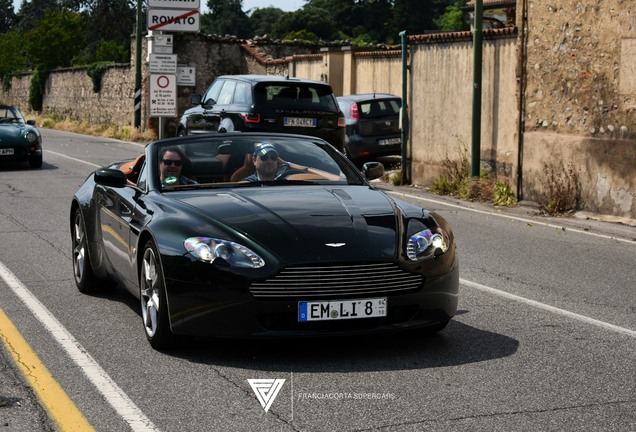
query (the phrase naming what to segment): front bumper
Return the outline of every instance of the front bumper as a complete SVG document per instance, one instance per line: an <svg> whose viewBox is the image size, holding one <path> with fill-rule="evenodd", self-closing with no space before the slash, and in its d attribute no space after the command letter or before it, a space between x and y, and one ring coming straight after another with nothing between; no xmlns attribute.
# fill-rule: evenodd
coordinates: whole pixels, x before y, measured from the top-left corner
<svg viewBox="0 0 636 432"><path fill-rule="evenodd" d="M347 153L354 158L365 158L377 156L400 155L402 150L400 141L397 144L383 145L378 144L381 140L392 139L400 139L401 135L373 136L362 136L358 134L354 134L352 135L348 135L346 142Z"/></svg>
<svg viewBox="0 0 636 432"><path fill-rule="evenodd" d="M0 154L0 163L6 163L25 162L42 156L42 149L41 145L37 144L27 145L5 146L1 148L13 148L13 155Z"/></svg>
<svg viewBox="0 0 636 432"><path fill-rule="evenodd" d="M384 332L427 327L449 320L455 315L457 309L459 285L459 270L455 260L450 271L444 274L425 278L419 291L402 294L387 294L387 317L305 322L298 322L298 301L324 300L313 298L294 298L270 300L256 299L250 292L250 280L229 271L220 271L211 265L196 262L175 271L166 271L166 285L172 331L176 334L206 337L228 337L241 338L345 335Z"/></svg>

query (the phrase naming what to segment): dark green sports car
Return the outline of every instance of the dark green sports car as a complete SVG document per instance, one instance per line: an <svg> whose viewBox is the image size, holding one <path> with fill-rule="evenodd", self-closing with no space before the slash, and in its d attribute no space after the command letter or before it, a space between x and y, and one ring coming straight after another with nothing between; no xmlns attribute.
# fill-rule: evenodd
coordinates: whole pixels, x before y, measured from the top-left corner
<svg viewBox="0 0 636 432"><path fill-rule="evenodd" d="M14 106L6 105L0 105L0 163L7 162L28 162L30 167L35 168L41 168L43 159L42 152L42 138L40 132L35 126L35 120L25 120L18 108Z"/></svg>

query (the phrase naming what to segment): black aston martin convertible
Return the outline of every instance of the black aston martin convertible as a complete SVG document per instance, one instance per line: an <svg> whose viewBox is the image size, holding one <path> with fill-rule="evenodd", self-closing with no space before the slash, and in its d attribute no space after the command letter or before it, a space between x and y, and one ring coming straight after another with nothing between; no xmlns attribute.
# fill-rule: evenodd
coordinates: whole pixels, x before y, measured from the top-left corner
<svg viewBox="0 0 636 432"><path fill-rule="evenodd" d="M356 334L421 328L434 333L444 328L457 311L459 274L454 234L444 217L389 196L374 187L368 180L380 177L385 169L377 162L366 163L360 171L331 145L315 137L280 134L232 133L163 139L146 145L144 154L133 160L116 163L93 172L73 197L70 213L74 278L81 293L120 285L140 299L143 325L149 343L156 349L168 349L180 335L243 338Z"/></svg>

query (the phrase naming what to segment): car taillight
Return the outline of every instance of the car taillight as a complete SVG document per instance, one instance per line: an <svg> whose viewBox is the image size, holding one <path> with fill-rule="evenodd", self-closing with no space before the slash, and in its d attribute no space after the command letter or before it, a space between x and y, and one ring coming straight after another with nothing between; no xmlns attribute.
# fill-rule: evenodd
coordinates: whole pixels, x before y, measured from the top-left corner
<svg viewBox="0 0 636 432"><path fill-rule="evenodd" d="M338 119L338 127L346 127L346 120L344 116L339 116Z"/></svg>
<svg viewBox="0 0 636 432"><path fill-rule="evenodd" d="M351 106L350 111L350 116L352 120L358 120L360 119L359 112L358 104L357 103L353 103Z"/></svg>
<svg viewBox="0 0 636 432"><path fill-rule="evenodd" d="M244 113L242 114L246 121L246 122L251 123L259 123L260 121L260 114L246 113Z"/></svg>

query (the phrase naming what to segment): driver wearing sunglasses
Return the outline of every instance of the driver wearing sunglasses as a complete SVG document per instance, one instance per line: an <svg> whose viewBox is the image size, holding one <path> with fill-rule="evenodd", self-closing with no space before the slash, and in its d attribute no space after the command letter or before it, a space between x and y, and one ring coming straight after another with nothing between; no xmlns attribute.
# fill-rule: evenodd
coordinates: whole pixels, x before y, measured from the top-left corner
<svg viewBox="0 0 636 432"><path fill-rule="evenodd" d="M275 176L278 169L278 160L279 156L274 144L267 142L264 142L255 144L255 149L253 154L254 158L254 164L256 169L255 173L245 178L244 181L249 181L253 182L260 181L271 181L275 180Z"/></svg>
<svg viewBox="0 0 636 432"><path fill-rule="evenodd" d="M173 147L162 149L160 160L160 176L162 185L167 186L179 185L196 184L197 182L186 177L181 174L184 162L186 158L185 154L179 148Z"/></svg>

